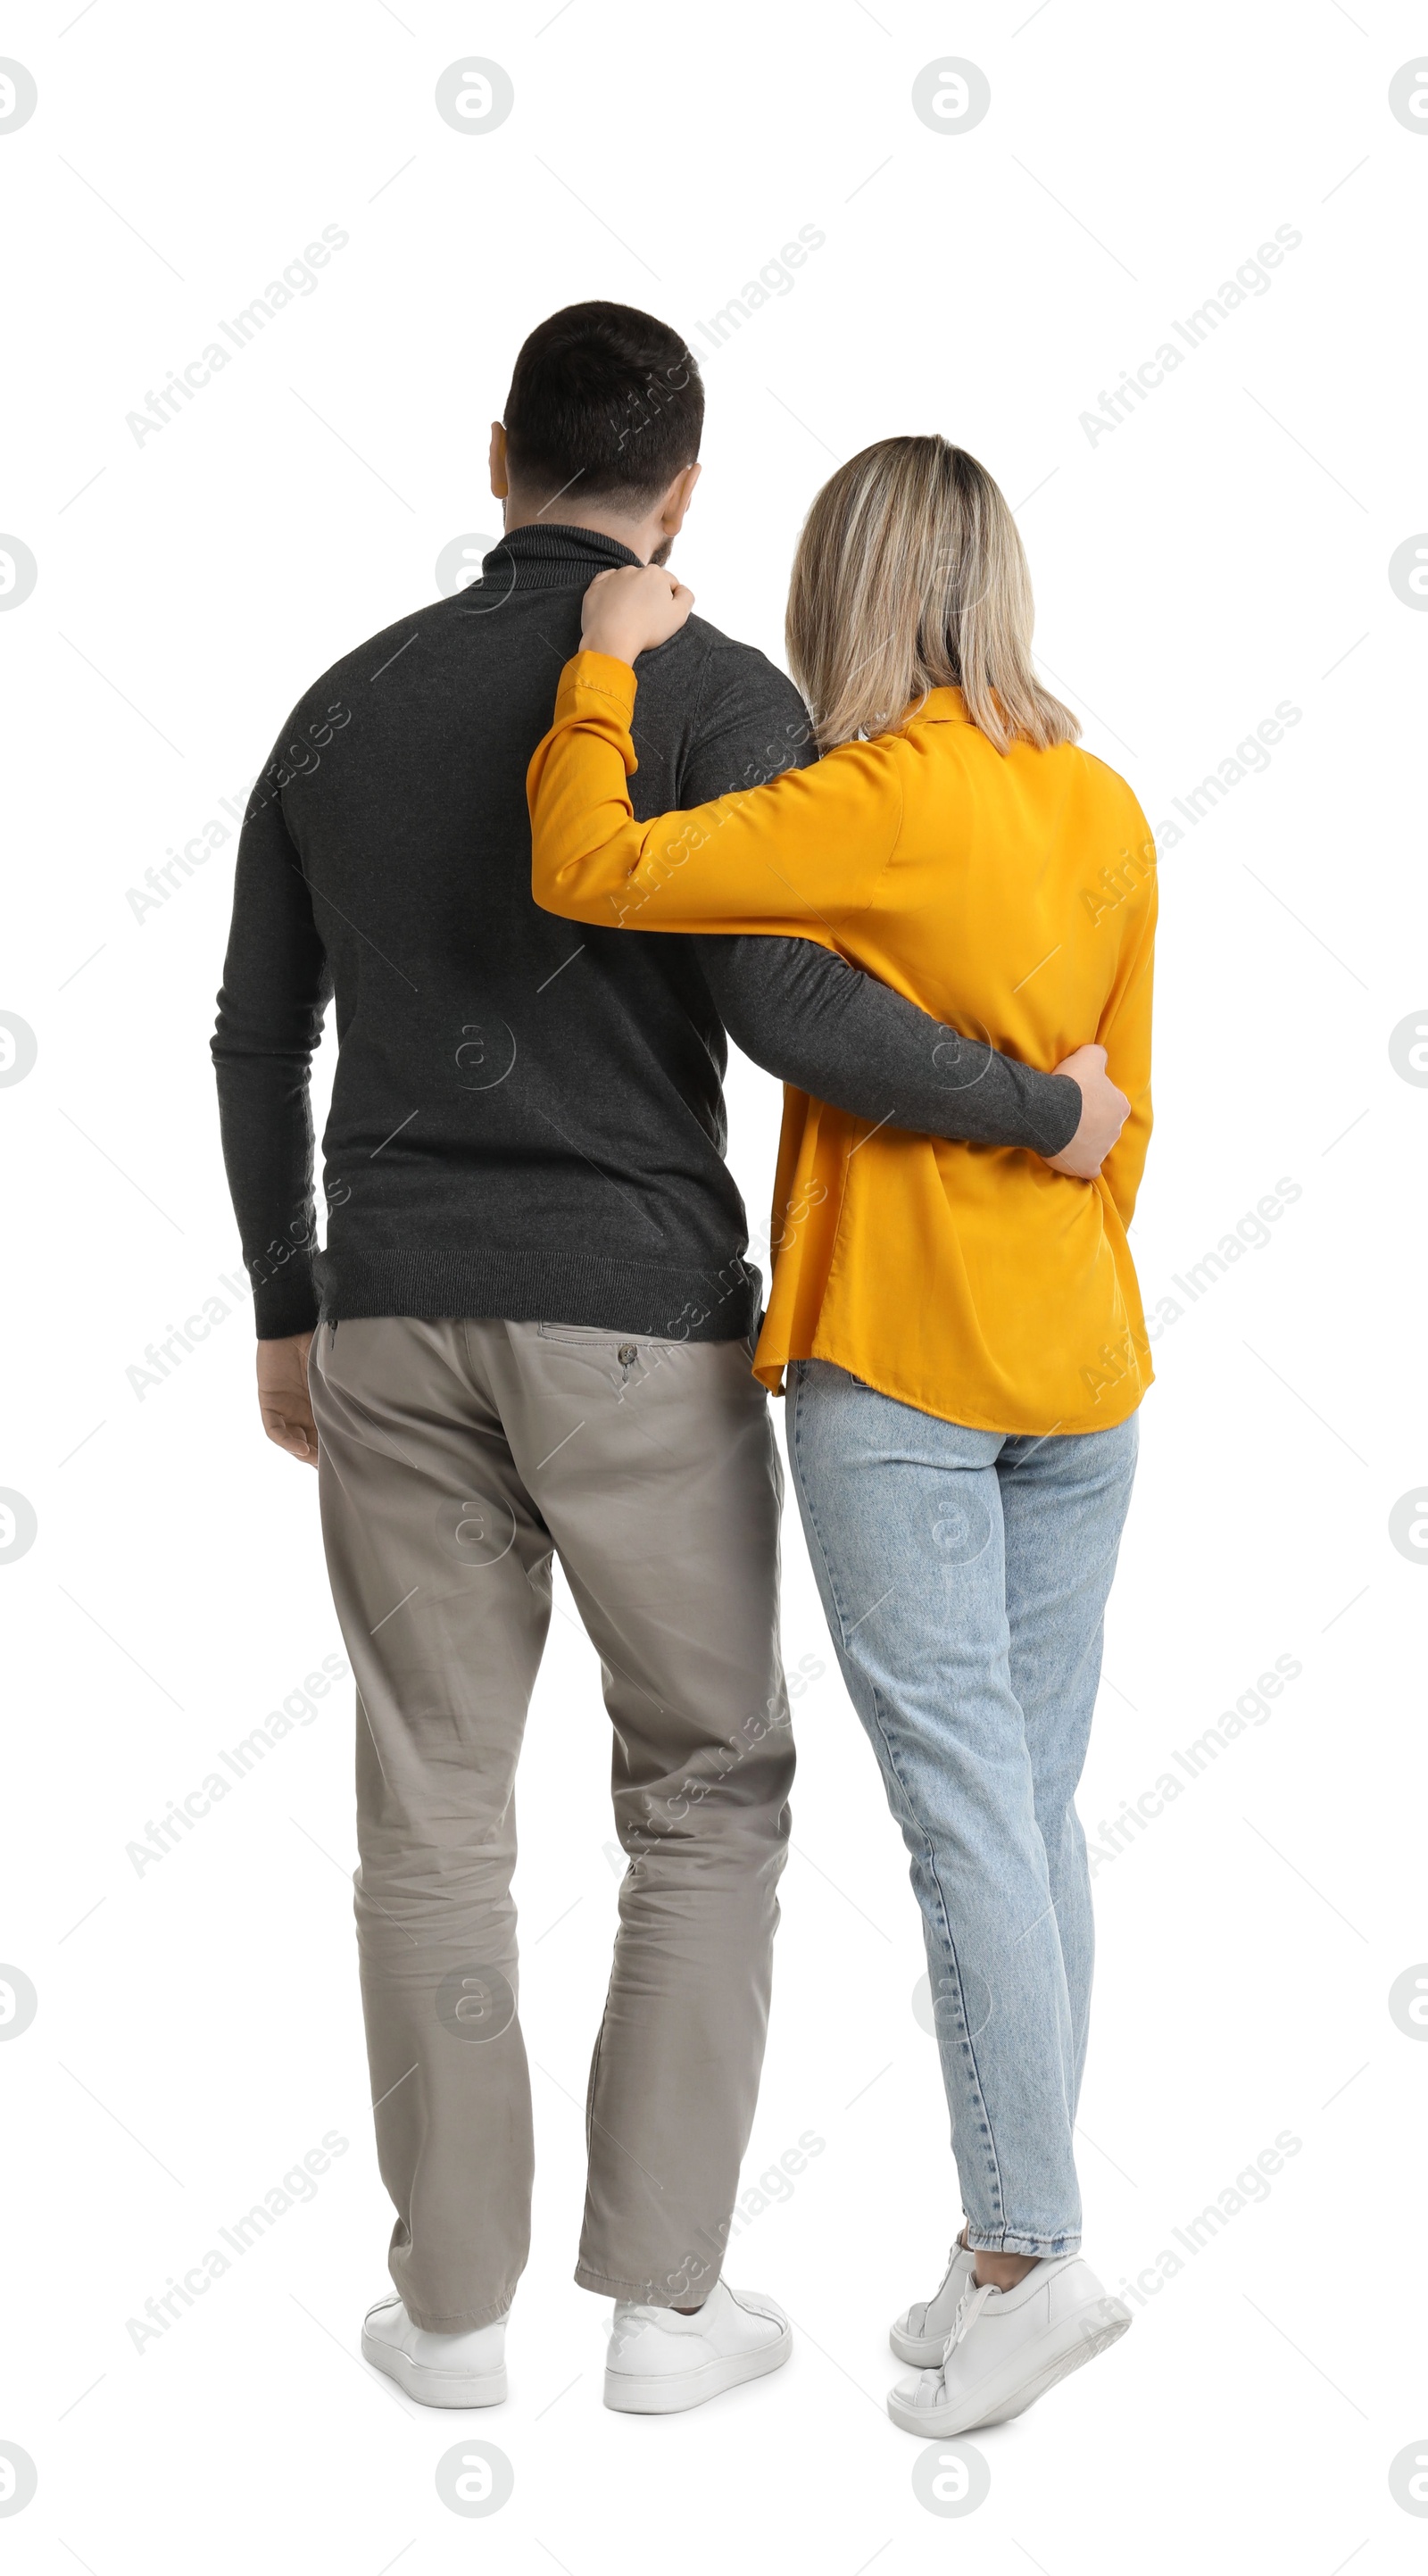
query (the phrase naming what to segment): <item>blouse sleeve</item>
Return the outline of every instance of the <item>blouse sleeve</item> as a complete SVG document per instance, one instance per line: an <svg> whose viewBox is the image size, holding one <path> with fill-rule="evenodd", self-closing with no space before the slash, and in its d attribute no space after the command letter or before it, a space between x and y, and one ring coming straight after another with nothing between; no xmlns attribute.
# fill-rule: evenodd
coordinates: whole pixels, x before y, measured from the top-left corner
<svg viewBox="0 0 1428 2576"><path fill-rule="evenodd" d="M640 824L634 817L625 782L637 766L630 728L637 684L631 667L608 656L582 651L565 665L552 726L530 761L527 784L532 827L532 892L542 908L589 924L668 932L780 932L836 943L837 924L865 907L899 837L903 807L894 749L887 740L845 744L811 767Z"/></svg>
<svg viewBox="0 0 1428 2576"><path fill-rule="evenodd" d="M1154 939L1158 908L1154 837L1137 809L1140 838L1137 844L1147 876L1130 918L1114 985L1101 1020L1097 1039L1106 1048L1108 1075L1129 1097L1131 1109L1119 1138L1102 1166L1102 1178L1123 1225L1128 1228L1133 1216L1152 1128L1151 1079L1151 1041Z"/></svg>

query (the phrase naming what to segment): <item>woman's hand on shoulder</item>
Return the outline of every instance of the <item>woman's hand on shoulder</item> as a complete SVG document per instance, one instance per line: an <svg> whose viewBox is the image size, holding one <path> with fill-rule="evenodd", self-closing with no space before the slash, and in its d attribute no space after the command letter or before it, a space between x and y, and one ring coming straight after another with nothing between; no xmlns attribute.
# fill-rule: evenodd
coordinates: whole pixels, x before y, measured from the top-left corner
<svg viewBox="0 0 1428 2576"><path fill-rule="evenodd" d="M685 624L693 605L693 593L663 567L630 565L610 569L597 576L584 594L581 649L603 653L632 665L638 654L668 640Z"/></svg>

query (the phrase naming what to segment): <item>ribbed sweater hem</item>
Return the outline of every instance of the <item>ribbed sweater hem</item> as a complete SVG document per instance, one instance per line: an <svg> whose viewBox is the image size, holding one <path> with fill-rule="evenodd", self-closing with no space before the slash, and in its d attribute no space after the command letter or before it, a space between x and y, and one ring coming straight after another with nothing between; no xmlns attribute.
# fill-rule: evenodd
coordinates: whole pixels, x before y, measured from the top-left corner
<svg viewBox="0 0 1428 2576"><path fill-rule="evenodd" d="M762 1284L758 1268L732 1255L722 1270L653 1266L574 1254L489 1252L435 1249L330 1253L316 1256L314 1268L323 1322L388 1316L492 1318L558 1321L651 1337L704 1342L745 1339L757 1328Z"/></svg>

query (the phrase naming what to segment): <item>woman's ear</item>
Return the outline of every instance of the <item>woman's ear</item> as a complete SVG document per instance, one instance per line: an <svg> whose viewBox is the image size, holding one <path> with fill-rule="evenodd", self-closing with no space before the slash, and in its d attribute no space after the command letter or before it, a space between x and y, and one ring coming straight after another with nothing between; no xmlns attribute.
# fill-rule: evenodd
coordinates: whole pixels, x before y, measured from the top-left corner
<svg viewBox="0 0 1428 2576"><path fill-rule="evenodd" d="M490 486L493 496L505 501L509 494L506 430L501 422L492 422L489 455Z"/></svg>

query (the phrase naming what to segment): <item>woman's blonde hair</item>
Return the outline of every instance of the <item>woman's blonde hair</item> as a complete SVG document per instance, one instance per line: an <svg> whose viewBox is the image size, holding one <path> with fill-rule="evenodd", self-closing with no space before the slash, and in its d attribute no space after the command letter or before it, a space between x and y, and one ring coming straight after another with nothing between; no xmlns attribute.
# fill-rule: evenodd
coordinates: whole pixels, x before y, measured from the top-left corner
<svg viewBox="0 0 1428 2576"><path fill-rule="evenodd" d="M1029 572L1014 518L997 483L969 453L936 435L890 438L861 451L827 481L812 505L794 558L786 622L789 667L811 710L820 750L895 727L931 688L959 686L970 717L1002 753L1018 738L1042 749L1079 737L1080 721L1035 678L1030 654L1034 612Z"/></svg>

